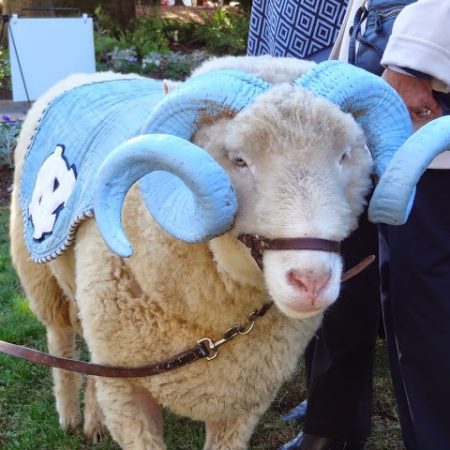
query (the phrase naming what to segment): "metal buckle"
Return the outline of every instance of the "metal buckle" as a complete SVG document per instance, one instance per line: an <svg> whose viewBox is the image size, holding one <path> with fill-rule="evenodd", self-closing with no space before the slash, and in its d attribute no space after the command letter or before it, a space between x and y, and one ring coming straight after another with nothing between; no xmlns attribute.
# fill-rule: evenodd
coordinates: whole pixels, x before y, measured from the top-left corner
<svg viewBox="0 0 450 450"><path fill-rule="evenodd" d="M268 309L272 306L273 302L267 302L258 310L253 311L248 318L249 323L245 326L241 324L232 326L224 332L223 337L215 341L208 337L205 337L197 341L197 344L202 344L208 351L208 356L205 357L209 361L217 357L218 355L218 347L240 335L240 336L244 336L250 333L253 329L256 321L266 313Z"/></svg>
<svg viewBox="0 0 450 450"><path fill-rule="evenodd" d="M218 347L240 335L246 335L253 329L254 323L253 321L246 330L242 325L236 325L231 327L224 332L223 337L215 341L208 337L203 338L196 343L198 344L202 343L206 344L209 354L206 358L209 361L217 357L218 355Z"/></svg>
<svg viewBox="0 0 450 450"><path fill-rule="evenodd" d="M209 361L217 357L218 353L218 351L214 343L210 338L206 337L197 341L197 344L206 344L206 347L209 352L208 356L205 358Z"/></svg>

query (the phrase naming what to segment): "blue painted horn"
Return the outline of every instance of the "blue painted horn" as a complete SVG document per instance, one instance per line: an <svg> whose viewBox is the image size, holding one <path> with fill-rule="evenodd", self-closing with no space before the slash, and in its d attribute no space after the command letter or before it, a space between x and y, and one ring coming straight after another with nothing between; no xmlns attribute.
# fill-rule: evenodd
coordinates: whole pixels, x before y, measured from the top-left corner
<svg viewBox="0 0 450 450"><path fill-rule="evenodd" d="M226 172L201 148L183 139L169 135L154 134L136 137L119 146L106 160L97 177L94 198L96 221L103 237L113 251L124 258L132 255L132 248L124 234L121 222L121 210L127 192L136 181L152 172L162 172L162 176L157 176L154 184L152 208L153 218L163 226L171 234L185 241L201 241L212 237L210 233L221 234L227 230L232 222L237 209L237 201ZM123 168L117 172L117 167ZM170 174L167 178L163 174Z"/></svg>
<svg viewBox="0 0 450 450"><path fill-rule="evenodd" d="M338 61L327 61L316 66L298 80L296 84L328 99L339 106L343 111L351 113L364 130L367 138L368 146L373 158L375 174L381 178L382 187L387 185L382 181L387 167L398 150L412 133L413 129L408 111L401 97L381 78L354 66ZM390 190L387 194L386 187L377 189L376 208L372 205L374 198L370 201L370 219L375 222L399 223L406 214L407 206L396 196L401 195L399 191ZM401 169L396 170L408 170L407 166Z"/></svg>
<svg viewBox="0 0 450 450"><path fill-rule="evenodd" d="M412 135L395 154L378 183L372 197L369 207L369 219L374 222L380 222L392 225L399 225L406 222L413 204L415 187L419 179L435 156L444 151L450 150L450 116L444 116L426 124Z"/></svg>
<svg viewBox="0 0 450 450"><path fill-rule="evenodd" d="M408 111L401 98L383 79L366 71L346 63L332 60L324 62L314 67L296 81L296 85L306 88L316 94L324 97L339 106L342 111L351 113L363 129L366 135L369 149L374 161L374 168L376 175L381 176L385 170L390 160L398 149L412 133L412 125Z"/></svg>
<svg viewBox="0 0 450 450"><path fill-rule="evenodd" d="M101 166L96 180L94 196L94 210L99 229L111 250L123 257L131 256L132 248L125 235L121 220L121 211L126 194L133 184L141 179L141 186L145 202L155 220L172 235L187 242L202 242L224 233L231 227L237 210L237 200L228 176L206 151L189 142L203 120L210 120L220 115L232 116L241 110L271 86L255 76L235 71L222 71L209 73L190 79L164 98L154 111L142 130L142 136L126 142L113 151Z"/></svg>
<svg viewBox="0 0 450 450"><path fill-rule="evenodd" d="M423 172L436 155L449 149L450 137L450 118L443 117L430 123L411 136L413 130L409 113L400 96L381 78L354 66L338 61L328 61L315 66L295 83L325 97L339 106L343 111L351 113L364 130L367 136L368 146L374 160L374 171L380 178L369 204L369 218L372 222L399 225L406 222L412 206L417 182Z"/></svg>

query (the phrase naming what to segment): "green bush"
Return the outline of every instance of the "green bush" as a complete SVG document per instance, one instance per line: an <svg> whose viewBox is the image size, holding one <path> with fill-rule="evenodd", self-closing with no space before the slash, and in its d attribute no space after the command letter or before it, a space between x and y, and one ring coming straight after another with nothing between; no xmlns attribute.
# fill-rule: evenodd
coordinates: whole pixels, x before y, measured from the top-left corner
<svg viewBox="0 0 450 450"><path fill-rule="evenodd" d="M128 45L125 33L121 32L119 27L101 7L97 7L95 14L97 19L96 24L96 29L94 34L95 52L95 57L98 71L110 69L108 58L109 54L117 49L118 50L126 49Z"/></svg>
<svg viewBox="0 0 450 450"><path fill-rule="evenodd" d="M9 54L7 49L0 47L0 88L2 89L11 90L11 74L10 69Z"/></svg>
<svg viewBox="0 0 450 450"><path fill-rule="evenodd" d="M178 19L163 19L163 31L165 35L168 40L172 45L176 44L180 44L184 46L188 46L192 45L196 43L196 36L195 38L196 29L200 26L198 23L191 21L185 21Z"/></svg>
<svg viewBox="0 0 450 450"><path fill-rule="evenodd" d="M121 30L100 7L97 11L98 23L98 29L95 35L97 70L111 70L121 72L135 72L158 78L167 78L179 80L187 76L199 61L190 56L194 53L200 54L199 49L204 49L213 55L222 55L226 54L235 55L245 53L248 24L248 12L230 8L216 8L211 15L205 11L202 23L172 19L161 19L154 8L150 14L137 18L127 30ZM201 60L207 59L203 54ZM183 53L179 52L183 48Z"/></svg>
<svg viewBox="0 0 450 450"><path fill-rule="evenodd" d="M13 153L21 127L22 123L21 121L11 121L8 116L3 116L2 120L3 120L0 124L0 166L5 165L12 168L14 164L13 159Z"/></svg>
<svg viewBox="0 0 450 450"><path fill-rule="evenodd" d="M138 18L133 24L131 29L128 33L129 42L131 46L135 48L141 57L153 51L169 51L169 40L166 35L165 30L165 21L158 17L156 9L149 14Z"/></svg>
<svg viewBox="0 0 450 450"><path fill-rule="evenodd" d="M195 36L204 46L207 50L216 55L236 55L245 53L248 33L248 15L242 11L230 9L217 8L214 12L212 16L196 29Z"/></svg>
<svg viewBox="0 0 450 450"><path fill-rule="evenodd" d="M170 52L166 54L162 54L158 52L151 52L142 59L141 67L142 73L153 78L164 78L174 80L183 80L201 63L212 57L212 55L205 51L194 51L188 54L180 52Z"/></svg>

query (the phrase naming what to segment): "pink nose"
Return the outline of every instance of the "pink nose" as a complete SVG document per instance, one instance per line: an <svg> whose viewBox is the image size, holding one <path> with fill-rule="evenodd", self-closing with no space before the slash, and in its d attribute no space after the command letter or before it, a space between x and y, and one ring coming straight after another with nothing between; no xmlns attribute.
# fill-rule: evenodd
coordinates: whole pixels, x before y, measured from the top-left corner
<svg viewBox="0 0 450 450"><path fill-rule="evenodd" d="M287 276L289 284L290 284L303 293L313 298L317 298L320 294L323 289L327 286L330 280L332 272L328 271L320 273L303 273L296 270L292 270L288 272Z"/></svg>

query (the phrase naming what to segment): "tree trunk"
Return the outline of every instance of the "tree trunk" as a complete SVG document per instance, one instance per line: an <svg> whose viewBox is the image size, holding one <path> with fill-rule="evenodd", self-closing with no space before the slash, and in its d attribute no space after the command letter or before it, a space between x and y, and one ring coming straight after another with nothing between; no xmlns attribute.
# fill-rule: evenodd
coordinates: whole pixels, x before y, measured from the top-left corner
<svg viewBox="0 0 450 450"><path fill-rule="evenodd" d="M122 28L124 28L128 26L132 20L136 18L135 2L131 0L97 0L92 3L101 5Z"/></svg>
<svg viewBox="0 0 450 450"><path fill-rule="evenodd" d="M53 15L51 11L54 5L52 0L3 0L3 14L10 15L15 13L20 14L23 10L23 15L28 16L46 16ZM31 9L35 11L29 10Z"/></svg>

